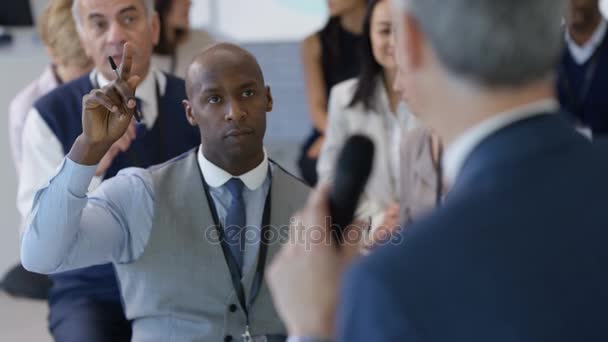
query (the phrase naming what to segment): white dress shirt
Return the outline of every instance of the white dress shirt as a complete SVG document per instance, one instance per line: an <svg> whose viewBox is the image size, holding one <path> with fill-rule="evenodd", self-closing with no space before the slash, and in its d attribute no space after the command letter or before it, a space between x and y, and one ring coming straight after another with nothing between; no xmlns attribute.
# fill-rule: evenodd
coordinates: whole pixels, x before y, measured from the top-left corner
<svg viewBox="0 0 608 342"><path fill-rule="evenodd" d="M65 155L61 143L51 130L36 108L31 108L24 125L22 140L21 172L18 183L17 200L17 207L22 217L26 217L30 211L35 193L55 174ZM142 112L144 124L149 128L153 126L158 114L156 94L156 80L158 81L160 96L164 95L167 81L165 75L153 68L137 88L135 96L142 101ZM91 82L102 87L110 82L95 70L90 73ZM91 190L100 184L102 177L95 177L90 186Z"/></svg>
<svg viewBox="0 0 608 342"><path fill-rule="evenodd" d="M206 182L209 186L209 190L216 204L216 208L218 216L223 227L226 227L225 221L232 197L227 187L223 186L232 178L239 178L244 184L243 197L246 208L246 220L247 226L246 237L252 236L257 237L261 236L261 230L265 201L270 187L269 166L268 157L266 151L264 151L264 159L257 167L240 176L235 176L222 169L205 158L200 147L197 158ZM259 241L257 238L252 244L247 237L243 257L243 270L251 269L257 261L256 258L259 248Z"/></svg>
<svg viewBox="0 0 608 342"><path fill-rule="evenodd" d="M608 28L608 23L606 20L602 20L600 24L588 42L580 46L574 41L566 29L565 37L568 49L574 60L577 64L581 65L587 62L593 55L596 50L601 44L607 32Z"/></svg>
<svg viewBox="0 0 608 342"><path fill-rule="evenodd" d="M17 173L17 177L20 176L22 152L22 137L26 119L33 105L38 99L58 86L58 81L53 71L53 67L50 65L45 68L42 74L25 88L19 92L11 102L9 106L9 134L11 151L14 163Z"/></svg>
<svg viewBox="0 0 608 342"><path fill-rule="evenodd" d="M377 110L368 110L360 103L353 107L349 106L357 84L357 79L348 80L334 86L331 91L328 103L328 126L323 146L318 160L317 169L320 182L331 182L334 176L336 160L346 140L353 134L361 134L368 137L374 142L375 150L372 172L359 206L357 213L358 217L372 217L372 228L382 223L384 212L389 205L399 201L400 147L401 132L409 127L413 118L404 105L399 105L397 115L391 111L388 96L382 79L378 77L375 97Z"/></svg>
<svg viewBox="0 0 608 342"><path fill-rule="evenodd" d="M446 148L442 159L444 178L450 185L453 185L464 163L473 151L482 141L498 131L518 121L530 118L539 115L544 115L549 113L553 113L560 107L555 99L548 98L543 100L531 103L496 114L466 131L458 137Z"/></svg>

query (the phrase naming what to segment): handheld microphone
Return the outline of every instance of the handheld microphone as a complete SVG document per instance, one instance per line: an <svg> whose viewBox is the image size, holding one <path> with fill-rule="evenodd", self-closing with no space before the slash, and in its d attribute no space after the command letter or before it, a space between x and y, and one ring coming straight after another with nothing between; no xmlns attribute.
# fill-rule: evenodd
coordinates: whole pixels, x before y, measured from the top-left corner
<svg viewBox="0 0 608 342"><path fill-rule="evenodd" d="M361 135L353 135L346 142L337 160L332 186L330 190L329 199L330 213L332 220L332 234L335 234L339 243L344 241L343 234L348 225L352 223L359 201L371 172L374 155L374 143L368 138Z"/></svg>

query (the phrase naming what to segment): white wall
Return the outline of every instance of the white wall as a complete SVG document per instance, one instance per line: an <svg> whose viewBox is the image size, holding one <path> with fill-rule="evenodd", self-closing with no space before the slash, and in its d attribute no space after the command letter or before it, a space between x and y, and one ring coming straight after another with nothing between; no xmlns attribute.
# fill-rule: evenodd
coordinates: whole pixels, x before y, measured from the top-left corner
<svg viewBox="0 0 608 342"><path fill-rule="evenodd" d="M237 41L247 42L290 41L299 40L323 26L327 19L326 0L193 0L193 7L191 13L191 22L194 27L207 27L223 36L229 37Z"/></svg>

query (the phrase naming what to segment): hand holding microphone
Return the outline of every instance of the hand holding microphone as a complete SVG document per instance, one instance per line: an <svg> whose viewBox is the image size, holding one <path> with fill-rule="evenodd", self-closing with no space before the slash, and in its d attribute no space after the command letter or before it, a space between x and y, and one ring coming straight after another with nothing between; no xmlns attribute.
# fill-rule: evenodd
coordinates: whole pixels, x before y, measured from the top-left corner
<svg viewBox="0 0 608 342"><path fill-rule="evenodd" d="M273 260L266 275L268 284L276 307L291 335L332 339L334 332L334 320L341 278L345 268L360 254L360 241L345 241L343 234L358 228L352 222L359 200L371 171L374 151L373 143L367 138L360 136L353 136L346 143L337 161L335 181L331 187L321 185L311 194L306 207L295 215L291 228L290 242L285 245ZM338 249L326 236L331 233L342 243ZM317 229L323 229L326 238L319 238ZM332 226L327 225L327 216L331 216Z"/></svg>
<svg viewBox="0 0 608 342"><path fill-rule="evenodd" d="M352 223L361 196L364 190L372 170L374 155L374 143L368 138L361 135L354 135L347 140L337 160L335 170L334 178L329 197L329 207L332 225L332 234L335 234L339 243L343 242L343 234L348 225Z"/></svg>

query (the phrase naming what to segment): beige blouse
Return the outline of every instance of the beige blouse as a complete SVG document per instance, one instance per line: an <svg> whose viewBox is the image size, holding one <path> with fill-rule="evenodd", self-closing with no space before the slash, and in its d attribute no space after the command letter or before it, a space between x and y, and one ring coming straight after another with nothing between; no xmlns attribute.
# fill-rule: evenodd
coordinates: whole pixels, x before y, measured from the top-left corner
<svg viewBox="0 0 608 342"><path fill-rule="evenodd" d="M401 178L400 197L400 222L406 225L426 214L436 207L438 194L437 190L439 181L436 167L432 159L431 135L427 130L421 127L418 127L411 130L404 136L401 143L401 161L400 174ZM445 194L442 190L441 197Z"/></svg>

